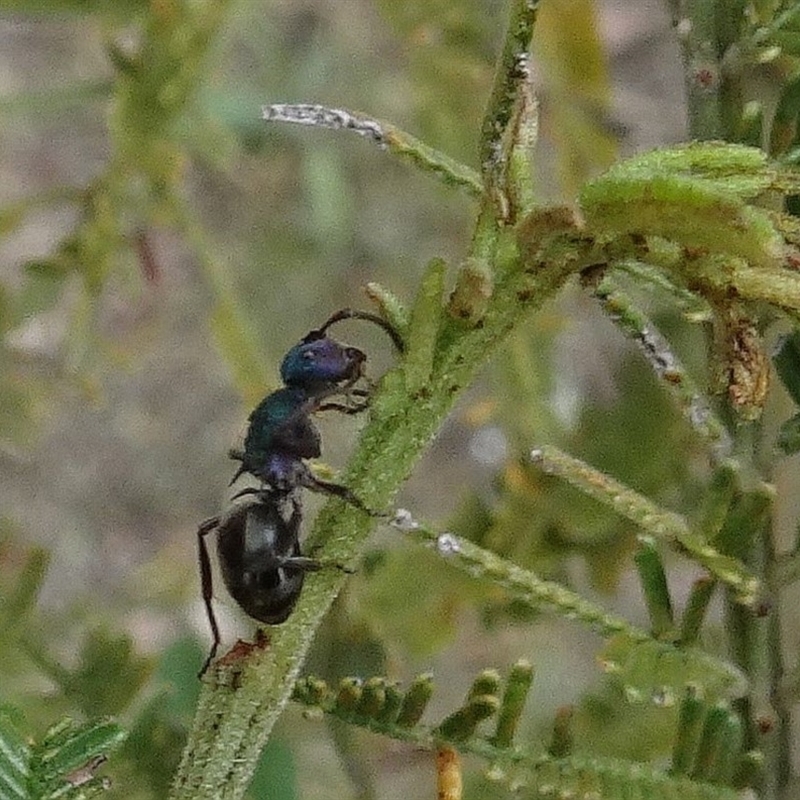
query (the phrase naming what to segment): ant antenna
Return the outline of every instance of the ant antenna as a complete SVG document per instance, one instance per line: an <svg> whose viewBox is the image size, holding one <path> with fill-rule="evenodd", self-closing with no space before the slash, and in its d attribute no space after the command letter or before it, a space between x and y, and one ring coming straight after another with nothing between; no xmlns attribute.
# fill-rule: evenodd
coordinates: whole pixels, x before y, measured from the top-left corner
<svg viewBox="0 0 800 800"><path fill-rule="evenodd" d="M402 354L405 350L405 344L396 328L380 316L367 312L346 308L335 313L318 329L312 331L303 338L303 343L307 343L324 337L328 328L338 322L350 319L358 319L370 322L384 330L391 339L397 350Z"/></svg>

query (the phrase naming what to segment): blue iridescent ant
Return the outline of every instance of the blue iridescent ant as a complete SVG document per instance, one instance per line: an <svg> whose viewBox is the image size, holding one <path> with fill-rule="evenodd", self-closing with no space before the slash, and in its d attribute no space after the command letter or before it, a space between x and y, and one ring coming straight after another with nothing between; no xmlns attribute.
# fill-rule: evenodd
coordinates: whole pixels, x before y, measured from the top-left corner
<svg viewBox="0 0 800 800"><path fill-rule="evenodd" d="M359 413L368 407L369 389L355 386L364 376L366 353L356 348L343 345L326 336L329 326L349 318L369 321L386 331L399 351L404 351L403 341L397 331L383 319L366 312L344 309L331 316L321 328L312 331L287 352L279 371L285 386L268 395L251 413L243 449L231 451L231 457L242 462L231 483L247 472L260 480L260 488L247 488L234 495L234 499L250 496L223 515L206 520L198 530L199 553L202 593L213 637L213 645L200 674L205 672L217 652L221 637L212 604L213 588L211 564L205 537L217 530L217 551L223 580L232 597L249 616L268 624L280 624L289 617L300 596L306 572L321 569L321 562L301 554L299 537L302 518L301 487L339 497L367 513L374 515L348 487L316 478L304 460L321 456L321 437L310 416L316 412L334 410L348 414Z"/></svg>

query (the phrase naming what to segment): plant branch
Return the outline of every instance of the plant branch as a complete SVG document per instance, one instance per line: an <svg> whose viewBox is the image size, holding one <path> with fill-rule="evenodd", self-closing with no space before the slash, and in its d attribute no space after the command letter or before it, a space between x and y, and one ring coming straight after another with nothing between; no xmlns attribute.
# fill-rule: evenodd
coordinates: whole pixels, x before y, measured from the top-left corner
<svg viewBox="0 0 800 800"><path fill-rule="evenodd" d="M542 579L533 572L518 566L512 562L463 538L448 532L437 531L413 519L407 511L399 510L393 525L413 539L435 547L436 551L450 564L480 580L504 587L515 599L525 602L535 608L545 608L559 616L581 622L605 638L621 633L634 640L646 640L650 638L647 632L636 627L623 618L605 610L559 583Z"/></svg>
<svg viewBox="0 0 800 800"><path fill-rule="evenodd" d="M447 184L465 190L474 197L483 194L483 186L479 174L467 166L435 149L390 123L351 111L311 104L271 104L262 107L262 118L268 122L283 122L336 130L350 130L373 141L393 155L408 160L423 171L434 173Z"/></svg>
<svg viewBox="0 0 800 800"><path fill-rule="evenodd" d="M512 730L516 728L517 700L525 700L532 677L530 665L519 663L512 669L503 699L499 698L499 674L486 669L473 683L464 705L435 727L419 724L419 718L409 724L394 717L395 705L380 703L389 696L401 697L398 687L386 683L382 676L364 680L344 678L336 690L314 676L298 682L293 699L315 710L347 723L422 749L439 753L444 749L477 756L487 761L494 779L510 786L530 787L538 798L554 795L570 796L617 797L635 787L635 795L654 800L679 797L689 800L736 800L737 793L734 789L712 785L720 768L721 754L717 750L707 754L707 771L689 778L681 768L668 772L643 766L640 762L600 757L594 758L571 754L568 747L544 754L531 752L529 747L514 746L511 740L486 735L477 725L476 716L482 715L484 724L492 716L496 716L500 727L505 707L516 717L509 723ZM373 688L377 690L374 704L373 708L364 708L364 698ZM724 721L739 721L725 704L715 708L724 713ZM702 723L706 706L696 700L697 722ZM693 759L693 747L688 753L677 753L678 760L684 754L687 770ZM509 703L509 689L518 696ZM421 676L422 681L430 685L430 676Z"/></svg>
<svg viewBox="0 0 800 800"><path fill-rule="evenodd" d="M589 496L597 500L641 527L647 533L655 538L676 543L717 578L732 589L739 603L746 605L754 604L760 593L760 582L737 560L718 551L690 529L685 519L679 514L664 510L645 497L585 463L549 446L544 446L531 451L531 459L547 473L557 475Z"/></svg>
<svg viewBox="0 0 800 800"><path fill-rule="evenodd" d="M674 399L684 416L706 444L717 464L729 454L731 445L726 429L713 413L707 402L684 367L671 348L668 342L648 318L634 306L629 297L615 287L612 279L605 274L593 291L607 315L623 332L627 337L635 342L668 393Z"/></svg>
<svg viewBox="0 0 800 800"><path fill-rule="evenodd" d="M487 186L502 184L507 153L502 140L512 119L521 85L529 79L530 61L529 49L539 4L539 0L513 0L509 23L501 55L498 64L488 106L482 123L480 156L482 173Z"/></svg>

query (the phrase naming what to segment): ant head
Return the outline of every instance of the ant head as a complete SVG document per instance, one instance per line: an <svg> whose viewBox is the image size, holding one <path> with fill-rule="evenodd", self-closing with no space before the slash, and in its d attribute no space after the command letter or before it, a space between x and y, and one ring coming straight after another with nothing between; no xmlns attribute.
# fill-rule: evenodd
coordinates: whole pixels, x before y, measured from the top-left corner
<svg viewBox="0 0 800 800"><path fill-rule="evenodd" d="M342 345L318 332L312 332L318 334L315 338L311 333L288 352L282 363L280 373L285 386L302 388L310 391L334 388L342 384L355 382L363 373L366 354L357 348Z"/></svg>

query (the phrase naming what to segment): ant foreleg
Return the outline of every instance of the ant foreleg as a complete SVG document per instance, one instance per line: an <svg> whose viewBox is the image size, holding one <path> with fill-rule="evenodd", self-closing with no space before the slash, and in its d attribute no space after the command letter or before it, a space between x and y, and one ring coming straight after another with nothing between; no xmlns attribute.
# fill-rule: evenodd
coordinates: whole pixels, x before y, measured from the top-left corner
<svg viewBox="0 0 800 800"><path fill-rule="evenodd" d="M326 403L319 406L314 411L328 411L332 410L349 415L360 413L368 409L370 404L366 402L355 405L347 405L339 403Z"/></svg>
<svg viewBox="0 0 800 800"><path fill-rule="evenodd" d="M347 402L352 398L357 398L363 401L350 404L340 403L335 402L329 403L320 403L319 401L329 394L316 398L317 405L312 408L314 412L333 410L349 415L363 412L369 408L372 389L371 383L368 388L358 388L342 387L333 394L343 394Z"/></svg>

